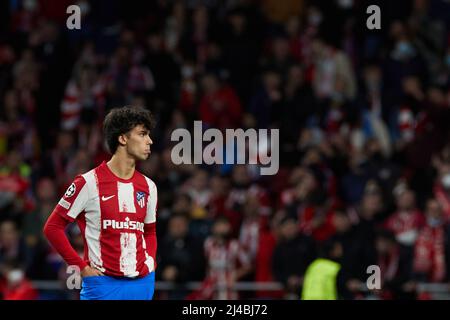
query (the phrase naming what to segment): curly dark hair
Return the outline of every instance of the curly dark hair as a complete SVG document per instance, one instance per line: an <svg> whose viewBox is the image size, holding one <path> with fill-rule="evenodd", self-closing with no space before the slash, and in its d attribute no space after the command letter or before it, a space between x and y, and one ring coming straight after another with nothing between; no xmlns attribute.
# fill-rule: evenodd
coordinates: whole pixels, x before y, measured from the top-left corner
<svg viewBox="0 0 450 320"><path fill-rule="evenodd" d="M106 116L103 123L103 130L106 144L110 153L114 154L119 146L118 137L129 132L135 127L142 124L149 131L153 129L155 125L155 121L151 112L143 107L129 106L126 106L112 109Z"/></svg>

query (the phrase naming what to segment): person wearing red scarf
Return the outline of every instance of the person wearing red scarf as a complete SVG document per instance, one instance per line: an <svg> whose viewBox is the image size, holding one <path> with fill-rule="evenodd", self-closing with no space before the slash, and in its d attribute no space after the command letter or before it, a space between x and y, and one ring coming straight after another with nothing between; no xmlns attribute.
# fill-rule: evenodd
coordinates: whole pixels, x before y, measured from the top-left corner
<svg viewBox="0 0 450 320"><path fill-rule="evenodd" d="M415 273L426 281L435 282L441 282L445 280L446 276L445 238L445 226L442 206L440 204L436 199L433 198L428 200L426 206L426 224L420 231L415 247L413 268Z"/></svg>

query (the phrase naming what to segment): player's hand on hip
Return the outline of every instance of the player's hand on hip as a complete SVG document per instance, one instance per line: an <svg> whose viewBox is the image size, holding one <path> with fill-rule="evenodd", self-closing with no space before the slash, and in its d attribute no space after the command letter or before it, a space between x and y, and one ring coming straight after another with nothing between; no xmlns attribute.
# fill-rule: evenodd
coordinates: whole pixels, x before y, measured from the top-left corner
<svg viewBox="0 0 450 320"><path fill-rule="evenodd" d="M87 266L81 271L81 275L82 277L93 276L103 276L103 273L96 269L89 266Z"/></svg>

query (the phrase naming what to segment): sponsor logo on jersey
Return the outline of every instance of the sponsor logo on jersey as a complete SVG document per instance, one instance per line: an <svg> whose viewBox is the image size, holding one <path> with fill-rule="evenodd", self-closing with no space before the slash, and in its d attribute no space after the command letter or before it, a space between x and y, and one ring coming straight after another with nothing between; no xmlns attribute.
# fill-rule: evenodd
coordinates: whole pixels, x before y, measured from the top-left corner
<svg viewBox="0 0 450 320"><path fill-rule="evenodd" d="M109 228L116 229L137 230L144 232L144 223L136 221L129 221L131 220L127 217L126 216L125 221L107 220L103 220L103 229L106 229L105 230Z"/></svg>
<svg viewBox="0 0 450 320"><path fill-rule="evenodd" d="M114 197L116 195L113 195L109 196L102 196L102 201L106 201Z"/></svg>
<svg viewBox="0 0 450 320"><path fill-rule="evenodd" d="M62 198L61 198L59 202L57 203L61 206L67 210L70 208L71 204L71 203L67 201Z"/></svg>

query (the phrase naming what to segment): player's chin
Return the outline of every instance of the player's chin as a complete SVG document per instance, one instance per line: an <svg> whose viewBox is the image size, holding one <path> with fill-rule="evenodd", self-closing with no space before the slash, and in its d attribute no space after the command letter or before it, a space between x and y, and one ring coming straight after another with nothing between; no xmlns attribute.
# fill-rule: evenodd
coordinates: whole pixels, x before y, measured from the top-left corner
<svg viewBox="0 0 450 320"><path fill-rule="evenodd" d="M151 152L144 152L140 157L141 162L143 160L147 160L149 157Z"/></svg>

